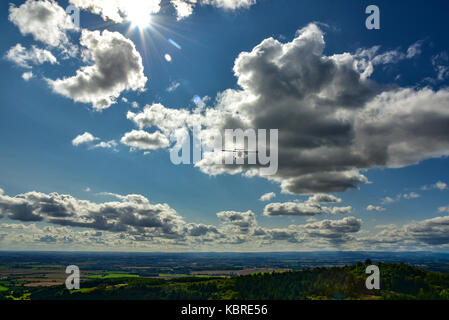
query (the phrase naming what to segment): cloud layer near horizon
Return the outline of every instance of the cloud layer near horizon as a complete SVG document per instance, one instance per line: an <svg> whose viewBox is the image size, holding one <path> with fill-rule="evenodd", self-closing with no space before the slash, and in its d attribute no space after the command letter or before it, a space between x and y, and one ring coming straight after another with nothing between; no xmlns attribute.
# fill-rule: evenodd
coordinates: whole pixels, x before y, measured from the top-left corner
<svg viewBox="0 0 449 320"><path fill-rule="evenodd" d="M135 194L123 196L111 193L102 193L98 196L111 197L115 200L98 203L77 199L73 196L54 193L47 194L34 191L10 197L0 188L0 219L6 219L5 223L0 224L0 234L5 235L0 242L19 245L21 241L38 248L39 244L52 245L77 245L94 246L105 249L109 246L141 248L161 247L172 248L190 246L196 248L219 249L235 247L258 249L274 247L295 250L336 248L352 250L413 249L429 246L437 248L447 248L449 244L449 217L445 216L414 222L400 226L378 226L383 230L376 234L368 234L362 230L362 220L351 216L340 219L325 219L300 225L293 225L283 228L268 228L260 225L254 212L224 211L216 213L220 222L218 226L188 222L167 204L153 204L144 196ZM47 226L39 227L42 223Z"/></svg>
<svg viewBox="0 0 449 320"><path fill-rule="evenodd" d="M218 245L256 243L260 245L283 241L297 244L320 239L329 245L340 245L350 239L349 235L359 232L363 221L350 217L340 220L326 220L305 225L293 225L287 228L267 228L260 226L256 219L256 215L251 211L244 212L230 211L218 212L217 216L222 224L218 226L192 223L187 222L172 208L167 204L153 204L145 197L141 195L128 195L124 196L110 193L102 193L101 196L114 197L115 201L97 203L85 200L79 200L72 196L55 193L47 194L35 191L17 195L13 197L7 195L0 188L0 218L27 223L44 223L61 227L87 231L91 230L102 233L121 234L123 238L146 242L150 244L158 243L192 245L192 243Z"/></svg>

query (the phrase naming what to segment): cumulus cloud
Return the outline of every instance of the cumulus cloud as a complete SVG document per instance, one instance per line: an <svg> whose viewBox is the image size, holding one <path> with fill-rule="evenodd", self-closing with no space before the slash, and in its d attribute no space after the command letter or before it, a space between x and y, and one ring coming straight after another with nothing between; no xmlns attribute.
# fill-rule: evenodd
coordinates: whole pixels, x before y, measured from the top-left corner
<svg viewBox="0 0 449 320"><path fill-rule="evenodd" d="M257 225L255 214L251 211L244 212L228 211L225 211L217 213L218 218L227 225L232 227L237 228L237 232L241 234L247 234L254 230Z"/></svg>
<svg viewBox="0 0 449 320"><path fill-rule="evenodd" d="M394 203L400 200L401 199L401 195L396 196L398 197L393 198L388 196L382 199L382 204L389 204Z"/></svg>
<svg viewBox="0 0 449 320"><path fill-rule="evenodd" d="M79 29L73 23L71 18L62 7L59 6L56 1L50 0L28 0L17 8L14 4L10 4L9 13L9 20L17 26L23 35L32 35L35 40L40 41L52 47L58 47L62 49L68 54L76 53L76 48L71 44L67 35L67 31L73 31Z"/></svg>
<svg viewBox="0 0 449 320"><path fill-rule="evenodd" d="M271 203L265 206L264 211L264 216L312 216L329 213L329 209L327 207L323 207L318 204L306 203L288 202L283 203Z"/></svg>
<svg viewBox="0 0 449 320"><path fill-rule="evenodd" d="M441 207L437 210L441 213L449 213L449 206L445 206L447 207Z"/></svg>
<svg viewBox="0 0 449 320"><path fill-rule="evenodd" d="M215 6L221 8L232 10L234 10L242 8L248 8L255 4L257 0L200 0L202 4L206 4Z"/></svg>
<svg viewBox="0 0 449 320"><path fill-rule="evenodd" d="M352 206L348 206L344 207L335 207L331 208L331 213L335 215L336 214L348 214L352 212L353 210Z"/></svg>
<svg viewBox="0 0 449 320"><path fill-rule="evenodd" d="M189 16L193 13L197 0L171 0L171 2L175 9L177 13L177 17L179 21L180 20Z"/></svg>
<svg viewBox="0 0 449 320"><path fill-rule="evenodd" d="M387 210L386 209L380 206L368 205L366 209L368 211L375 211L379 212Z"/></svg>
<svg viewBox="0 0 449 320"><path fill-rule="evenodd" d="M20 44L17 44L10 49L9 49L5 56L6 59L16 64L21 67L30 69L32 68L32 64L36 65L40 65L46 63L54 64L58 63L56 58L50 51L33 46L29 50Z"/></svg>
<svg viewBox="0 0 449 320"><path fill-rule="evenodd" d="M234 245L245 244L263 245L278 242L303 243L321 241L333 245L350 240L348 235L358 231L357 224L362 222L346 218L342 220L328 220L306 225L293 225L286 228L266 228L259 225L253 212L223 211L216 214L221 224L217 226L188 222L167 204L153 204L144 196L136 194L122 195L111 193L104 193L100 195L112 197L113 201L99 203L78 199L72 196L55 193L47 194L35 191L8 197L0 188L0 216L16 222L12 224L0 224L0 231L12 230L15 236L22 232L28 234L24 240L50 244L80 242L86 244L106 245L111 244L118 246L125 239L128 246L138 246L141 242L171 245L186 244ZM34 222L46 223L43 229L36 226Z"/></svg>
<svg viewBox="0 0 449 320"><path fill-rule="evenodd" d="M32 78L34 77L33 72L29 71L31 72L26 72L22 74L22 78L26 81L28 81Z"/></svg>
<svg viewBox="0 0 449 320"><path fill-rule="evenodd" d="M308 198L307 202L312 203L339 203L343 200L332 195L326 194L316 194Z"/></svg>
<svg viewBox="0 0 449 320"><path fill-rule="evenodd" d="M354 217L347 217L341 220L325 220L305 225L303 228L307 233L311 237L315 237L326 238L335 243L340 243L348 241L353 239L352 234L359 232L361 229L362 224L362 220Z"/></svg>
<svg viewBox="0 0 449 320"><path fill-rule="evenodd" d="M148 239L160 237L172 239L185 237L185 222L181 216L167 204L153 204L146 198L140 195L118 196L119 201L96 203L84 200L79 200L69 195L63 195L56 193L47 194L36 192L30 192L12 197L5 195L0 195L0 213L6 216L10 219L24 222L35 221L42 221L61 226L94 229L98 231L121 232L137 235Z"/></svg>
<svg viewBox="0 0 449 320"><path fill-rule="evenodd" d="M438 217L410 224L405 226L405 230L408 236L415 240L431 245L436 245L449 244L449 215L444 217Z"/></svg>
<svg viewBox="0 0 449 320"><path fill-rule="evenodd" d="M399 194L397 196L393 197L388 196L382 199L382 204L391 204L397 202L398 202L403 199L406 200L408 200L417 199L421 197L421 195L416 193L417 192L409 192L411 193Z"/></svg>
<svg viewBox="0 0 449 320"><path fill-rule="evenodd" d="M424 248L428 250L434 248L447 248L449 245L449 216L443 216L410 223L400 226L393 225L383 226L378 226L382 231L374 235L360 238L353 242L354 246L358 243L362 245L362 248L387 249L401 249L414 250L418 249L422 250Z"/></svg>
<svg viewBox="0 0 449 320"><path fill-rule="evenodd" d="M448 185L445 182L439 181L438 182L432 185L428 186L423 186L421 189L425 191L433 189L437 189L441 191L447 190L449 189Z"/></svg>
<svg viewBox="0 0 449 320"><path fill-rule="evenodd" d="M118 145L118 144L115 140L111 140L109 141L102 141L94 145L92 148L95 149L99 148L100 149L111 149L116 150L116 148Z"/></svg>
<svg viewBox="0 0 449 320"><path fill-rule="evenodd" d="M421 197L421 195L420 195L415 192L410 192L412 193L404 194L402 196L403 198L408 200L412 199L416 199Z"/></svg>
<svg viewBox="0 0 449 320"><path fill-rule="evenodd" d="M72 145L74 146L78 146L83 144L90 143L94 141L99 140L99 138L95 137L90 133L88 132L86 132L78 136L72 140Z"/></svg>
<svg viewBox="0 0 449 320"><path fill-rule="evenodd" d="M442 191L442 190L446 190L449 189L447 184L441 181L439 181L433 186L436 188Z"/></svg>
<svg viewBox="0 0 449 320"><path fill-rule="evenodd" d="M117 142L115 140L105 141L100 141L101 139L92 135L91 133L87 132L85 132L72 140L72 145L76 147L80 146L81 145L86 145L91 149L112 149L115 151L117 151L116 147L118 146Z"/></svg>
<svg viewBox="0 0 449 320"><path fill-rule="evenodd" d="M121 138L121 143L130 147L133 149L146 150L155 150L168 147L170 143L166 136L161 133L162 132L157 131L153 133L149 133L145 131L141 130L134 130L127 133Z"/></svg>
<svg viewBox="0 0 449 320"><path fill-rule="evenodd" d="M71 3L82 9L85 9L102 16L106 20L108 19L118 23L128 22L132 22L136 19L150 19L150 15L159 13L161 8L161 0L148 0L144 1L138 0L70 0ZM209 5L227 10L235 10L243 8L248 8L255 4L257 0L169 0L176 11L178 20L188 17L193 13L196 5Z"/></svg>
<svg viewBox="0 0 449 320"><path fill-rule="evenodd" d="M224 242L236 244L249 241L252 242L262 241L265 245L273 243L277 241L285 241L291 243L297 243L306 244L312 242L323 241L328 244L335 245L342 244L353 239L350 235L359 231L361 227L362 221L351 217L340 220L325 220L310 224L302 225L292 225L286 228L266 228L259 226L252 211L243 212L229 211L217 213L217 215L223 224L221 231L228 236L220 241Z"/></svg>
<svg viewBox="0 0 449 320"><path fill-rule="evenodd" d="M346 214L351 213L353 208L351 206L341 207L324 207L317 203L307 202L303 203L293 202L286 202L284 203L271 203L265 206L264 211L264 216L314 216L324 214Z"/></svg>
<svg viewBox="0 0 449 320"><path fill-rule="evenodd" d="M104 32L83 30L80 42L84 49L82 54L85 61L93 64L81 68L77 71L75 76L56 80L48 80L49 86L57 93L72 99L76 102L91 103L94 109L98 111L108 108L113 104L123 91L127 90L140 91L144 91L147 78L144 74L144 70L141 56L137 51L133 42L117 32L111 32L105 29Z"/></svg>
<svg viewBox="0 0 449 320"><path fill-rule="evenodd" d="M121 23L125 21L133 21L133 19L141 19L146 18L150 19L150 15L160 11L160 4L161 0L147 0L143 1L139 0L68 0L74 5L81 9L85 9L102 16L106 20L108 19L118 23Z"/></svg>
<svg viewBox="0 0 449 320"><path fill-rule="evenodd" d="M268 193L267 193L261 196L259 200L264 202L265 201L269 201L276 197L276 193L272 192Z"/></svg>
<svg viewBox="0 0 449 320"><path fill-rule="evenodd" d="M266 39L250 51L241 53L235 61L234 70L240 88L227 90L219 94L215 107L192 112L182 109L172 109L159 105L148 106L141 114L128 113L128 118L142 128L155 126L168 136L178 130L201 125L204 133L215 130L222 132L226 129L271 128L279 129L279 169L276 175L267 178L280 184L283 192L299 194L342 192L370 182L360 171L376 167L399 168L408 166L430 158L435 158L449 155L449 138L447 129L449 121L449 89L435 91L429 88L420 89L383 87L370 80L369 75L359 68L360 58L358 54L345 53L328 56L323 54L325 44L323 32L314 23L300 30L291 42L284 43L272 38ZM213 153L205 154L205 159L195 166L208 175L229 174L261 175L253 166L216 164Z"/></svg>

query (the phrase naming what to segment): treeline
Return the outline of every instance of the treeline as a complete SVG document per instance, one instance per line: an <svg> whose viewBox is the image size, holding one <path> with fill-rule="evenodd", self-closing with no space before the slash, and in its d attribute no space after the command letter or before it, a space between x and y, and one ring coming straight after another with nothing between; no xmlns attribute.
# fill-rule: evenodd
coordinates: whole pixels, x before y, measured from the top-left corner
<svg viewBox="0 0 449 320"><path fill-rule="evenodd" d="M404 264L390 264L378 263L381 274L381 290L368 290L365 286L366 276L365 271L369 261L351 266L326 268L316 268L290 272L254 274L254 275L229 278L214 278L194 277L175 279L170 280L137 278L105 279L82 282L82 290L71 292L62 287L38 288L31 291L31 300L51 299L86 300L108 299L133 300L231 300L235 299L248 300L260 300L341 299L449 299L449 274L428 271Z"/></svg>

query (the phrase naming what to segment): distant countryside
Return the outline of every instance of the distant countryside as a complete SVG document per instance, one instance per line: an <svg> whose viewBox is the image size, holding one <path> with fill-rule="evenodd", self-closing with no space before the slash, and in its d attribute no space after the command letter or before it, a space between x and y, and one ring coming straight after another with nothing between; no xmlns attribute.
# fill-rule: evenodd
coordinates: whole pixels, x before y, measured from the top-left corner
<svg viewBox="0 0 449 320"><path fill-rule="evenodd" d="M440 300L449 300L449 255L432 253L380 253L346 252L296 253L187 253L183 254L131 253L37 253L3 252L0 259L0 299L5 300L226 300ZM66 277L65 266L77 262L81 271L81 289L68 290L64 284ZM365 285L366 275L366 265L376 264L381 272L381 290L368 290ZM400 262L405 259L412 262L407 264Z"/></svg>

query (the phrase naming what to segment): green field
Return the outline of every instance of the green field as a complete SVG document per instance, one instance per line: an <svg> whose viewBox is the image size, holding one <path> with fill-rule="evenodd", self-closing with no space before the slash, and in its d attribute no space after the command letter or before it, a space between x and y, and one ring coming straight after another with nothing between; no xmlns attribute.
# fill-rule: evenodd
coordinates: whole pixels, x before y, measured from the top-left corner
<svg viewBox="0 0 449 320"><path fill-rule="evenodd" d="M204 275L200 275L182 274L158 274L159 277L164 277L189 278L226 278L226 276L218 276Z"/></svg>
<svg viewBox="0 0 449 320"><path fill-rule="evenodd" d="M10 289L4 286L0 285L0 292L4 291L8 291Z"/></svg>
<svg viewBox="0 0 449 320"><path fill-rule="evenodd" d="M106 273L108 274L92 275L87 276L87 278L94 279L106 279L125 278L136 278L140 277L139 275L122 273Z"/></svg>
<svg viewBox="0 0 449 320"><path fill-rule="evenodd" d="M96 289L94 288L83 288L76 290L72 290L71 289L70 294L77 293L88 293Z"/></svg>

